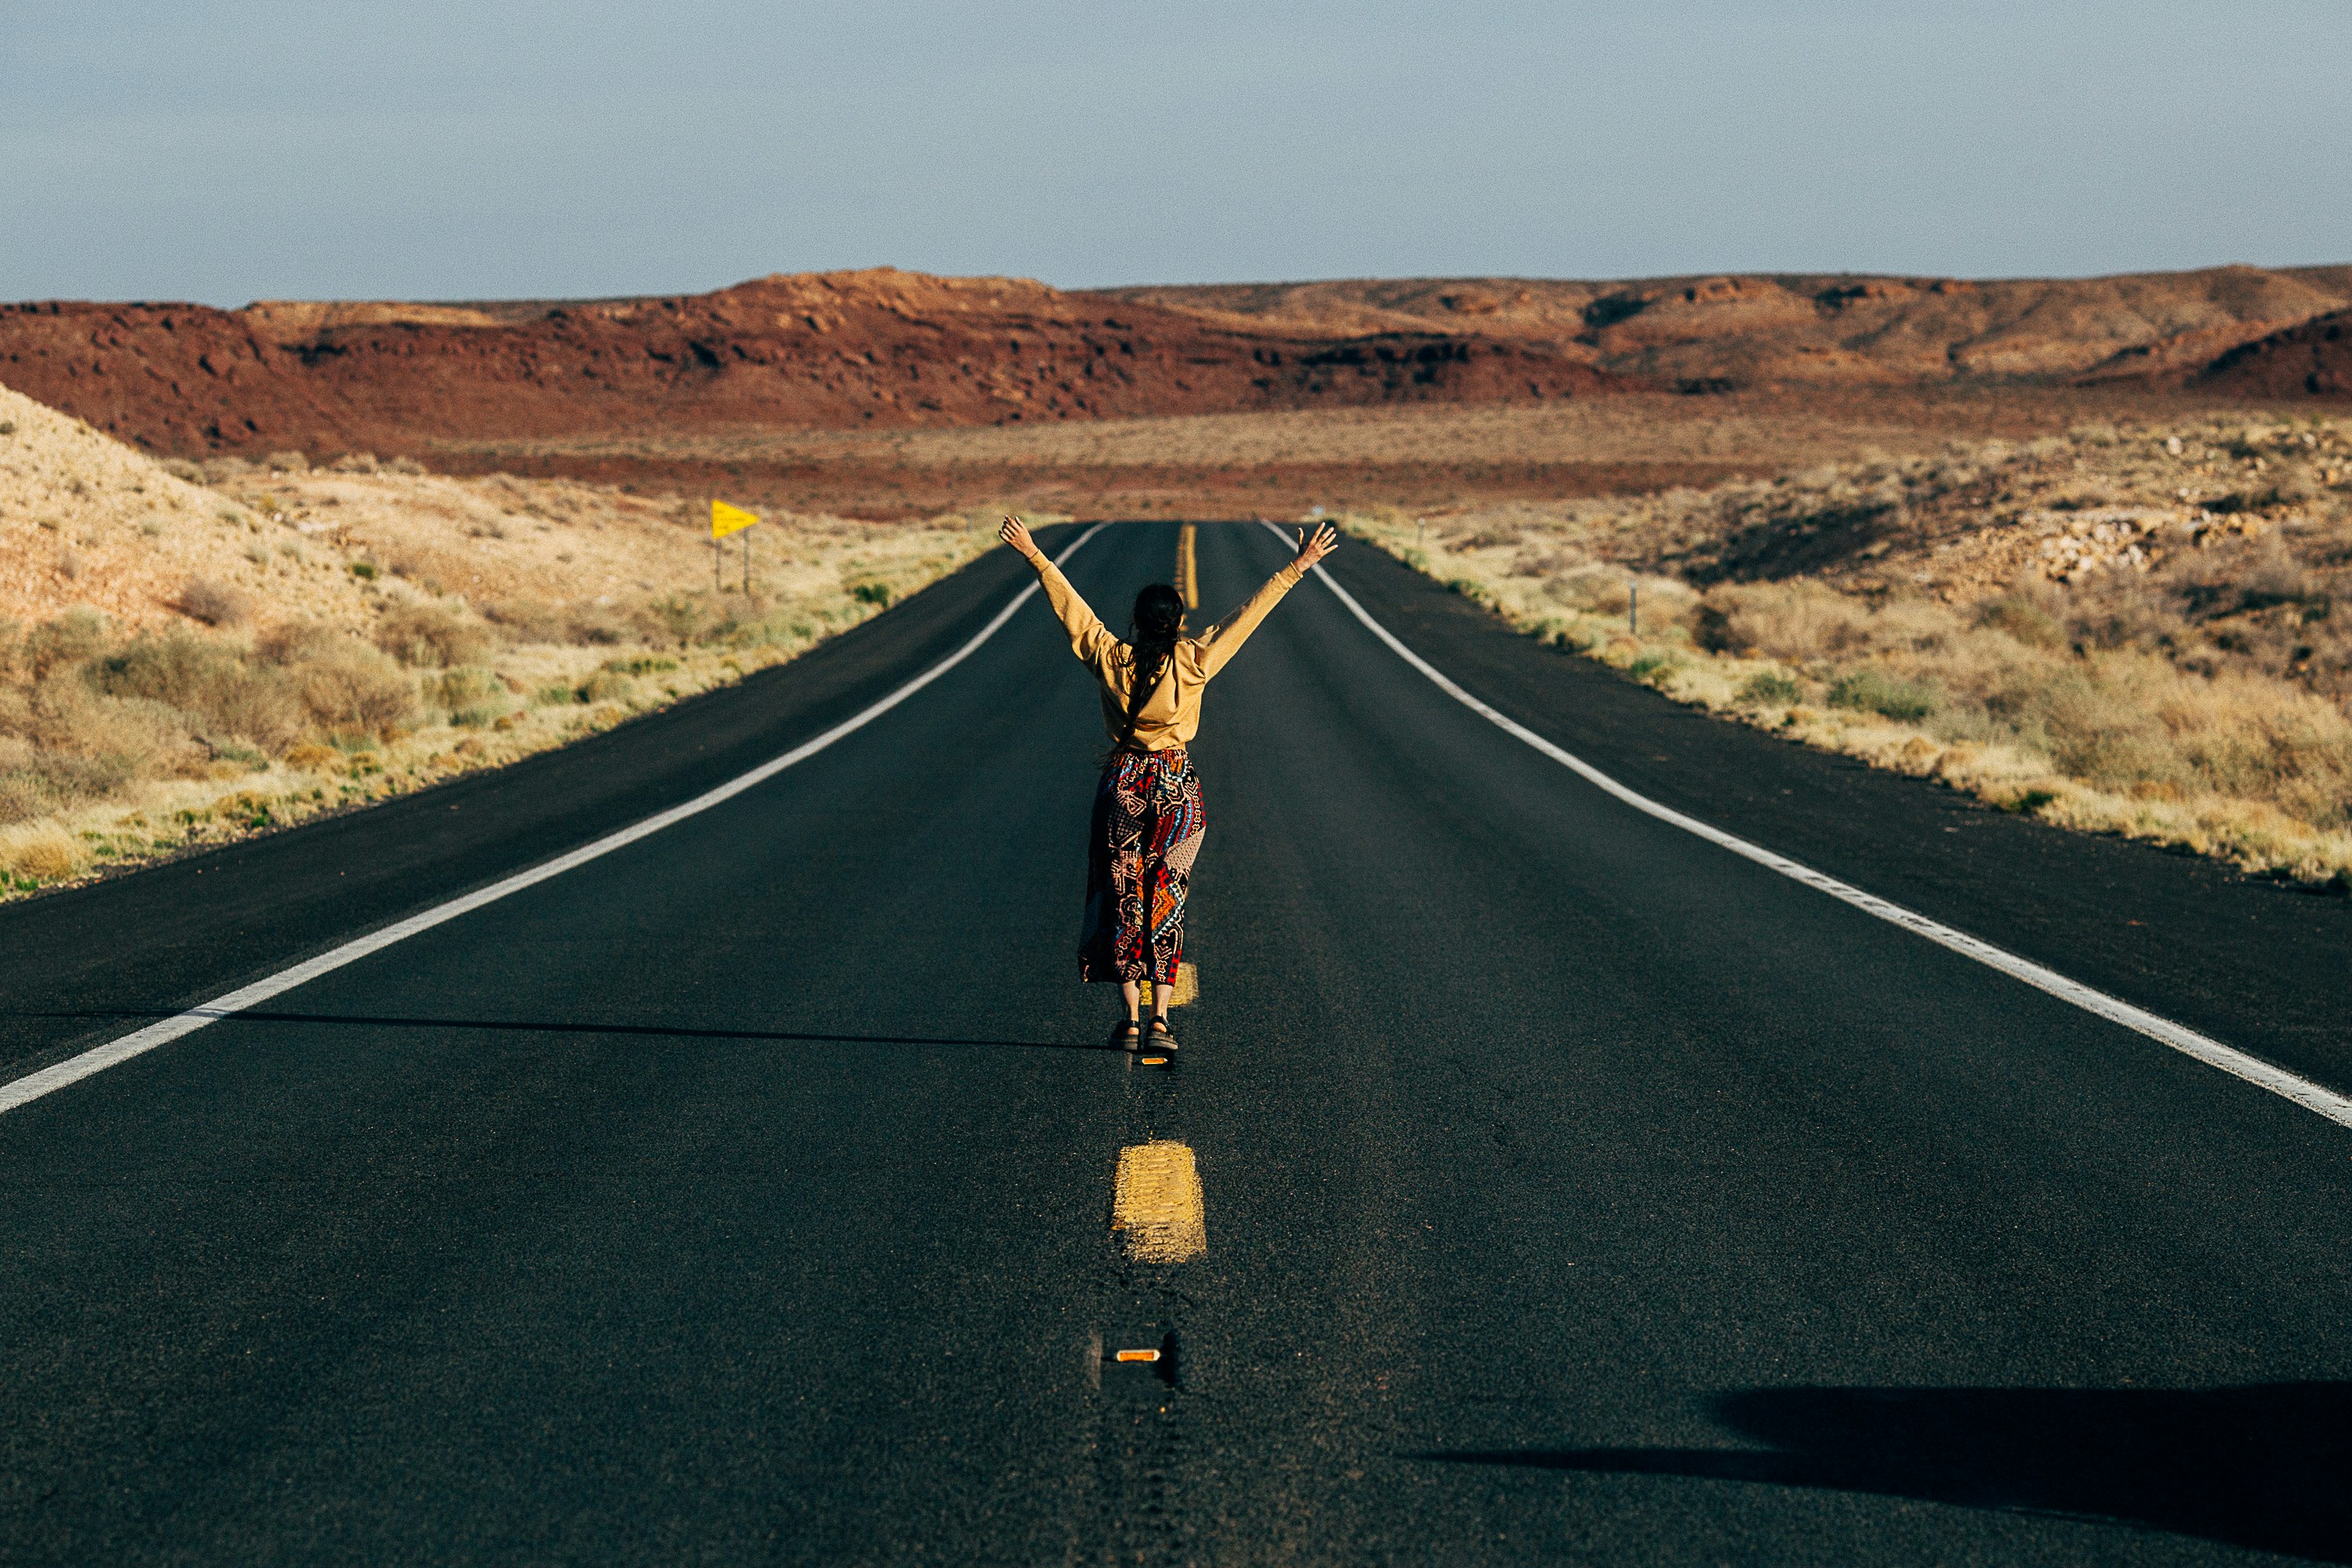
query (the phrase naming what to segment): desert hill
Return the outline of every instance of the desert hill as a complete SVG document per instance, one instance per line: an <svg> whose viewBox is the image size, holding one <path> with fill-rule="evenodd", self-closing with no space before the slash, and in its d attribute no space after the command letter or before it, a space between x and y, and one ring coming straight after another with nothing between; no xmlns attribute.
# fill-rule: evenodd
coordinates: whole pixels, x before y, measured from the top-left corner
<svg viewBox="0 0 2352 1568"><path fill-rule="evenodd" d="M512 760L787 658L960 564L991 542L990 519L945 516L887 527L772 511L751 551L729 550L724 587L714 581L713 551L695 506L568 479L464 479L349 458L328 469L262 468L240 459L158 460L0 385L0 895L415 788L458 771Z"/></svg>
<svg viewBox="0 0 2352 1568"><path fill-rule="evenodd" d="M1192 313L999 279L947 279L879 270L765 278L701 296L552 304L459 305L260 303L230 312L194 305L51 302L0 307L0 382L151 450L175 455L279 450L420 455L439 439L521 439L606 433L687 434L740 427L844 428L1002 424L1025 420L1208 413L1409 401L1554 398L1600 390L1609 381L1579 353L1472 331L1416 329L1340 336L1234 326Z"/></svg>
<svg viewBox="0 0 2352 1568"><path fill-rule="evenodd" d="M1103 291L1124 304L1152 305L1297 336L1467 329L1497 338L1553 344L1623 380L1691 391L1762 384L1913 384L1973 377L2093 378L2175 385L2234 348L2352 304L2352 267L2267 269L2236 266L2196 271L2076 279L1974 280L1842 275L1717 276L1610 282L1490 279L1337 281L1297 284L1134 288Z"/></svg>
<svg viewBox="0 0 2352 1568"><path fill-rule="evenodd" d="M1864 395L1874 389L2031 384L2173 393L2193 385L2257 398L2343 394L2342 376L2278 368L2343 353L2329 337L2298 348L2305 325L2352 306L2352 268L2228 268L2089 279L1994 280L1790 275L1603 281L1454 279L1060 290L1027 279L939 278L891 269L766 277L708 294L600 300L440 303L265 301L230 311L186 304L48 302L0 306L0 381L159 454L369 451L428 458L446 443L698 435L741 429L894 429L1423 404L1537 403L1612 391L1716 393L1752 387Z"/></svg>
<svg viewBox="0 0 2352 1568"><path fill-rule="evenodd" d="M2290 398L2295 396L2352 396L2352 310L2338 310L2242 344L2221 355L2196 379L2198 386L2250 398Z"/></svg>

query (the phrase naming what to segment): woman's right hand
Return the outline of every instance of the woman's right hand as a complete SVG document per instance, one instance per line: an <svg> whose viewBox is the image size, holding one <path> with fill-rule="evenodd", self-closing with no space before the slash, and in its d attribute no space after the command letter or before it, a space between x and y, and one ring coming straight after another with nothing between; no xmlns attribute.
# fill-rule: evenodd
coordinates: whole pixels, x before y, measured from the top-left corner
<svg viewBox="0 0 2352 1568"><path fill-rule="evenodd" d="M1303 574L1315 566L1337 548L1338 537L1335 530L1329 523L1318 527L1310 539L1302 529L1298 533L1298 550L1293 563Z"/></svg>
<svg viewBox="0 0 2352 1568"><path fill-rule="evenodd" d="M1018 517L1009 514L1003 517L1000 530L1000 539L1025 558L1034 560L1039 553L1029 531Z"/></svg>

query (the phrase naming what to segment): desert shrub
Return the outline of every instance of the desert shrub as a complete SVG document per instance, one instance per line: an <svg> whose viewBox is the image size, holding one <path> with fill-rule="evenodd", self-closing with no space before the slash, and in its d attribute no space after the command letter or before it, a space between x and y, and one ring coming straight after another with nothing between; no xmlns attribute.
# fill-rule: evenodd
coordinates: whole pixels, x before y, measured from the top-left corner
<svg viewBox="0 0 2352 1568"><path fill-rule="evenodd" d="M379 469L379 462L373 454L362 452L346 453L336 458L331 466L332 471L344 474L375 474Z"/></svg>
<svg viewBox="0 0 2352 1568"><path fill-rule="evenodd" d="M488 627L446 607L425 604L408 604L393 606L379 619L373 632L374 644L404 663L411 666L448 667L476 662L488 651L491 641Z"/></svg>
<svg viewBox="0 0 2352 1568"><path fill-rule="evenodd" d="M417 693L412 679L383 651L352 639L315 645L302 657L287 666L308 712L318 726L332 734L376 737L386 740L415 722Z"/></svg>
<svg viewBox="0 0 2352 1568"><path fill-rule="evenodd" d="M537 599L522 599L488 604L481 610L486 620L501 630L513 641L526 643L551 643L566 640L572 618L562 606Z"/></svg>
<svg viewBox="0 0 2352 1568"><path fill-rule="evenodd" d="M2167 646L2179 637L2188 626L2175 601L2158 585L2131 571L2110 571L2095 574L2079 585L2064 601L2061 641L2073 641L2086 648L2149 650Z"/></svg>
<svg viewBox="0 0 2352 1568"><path fill-rule="evenodd" d="M887 584L877 582L864 582L852 585L851 592L853 598L859 603L886 608L892 601L892 591Z"/></svg>
<svg viewBox="0 0 2352 1568"><path fill-rule="evenodd" d="M505 684L496 673L487 668L463 666L452 668L425 683L426 700L448 711L450 723L463 727L477 727L491 723L512 710L514 705Z"/></svg>
<svg viewBox="0 0 2352 1568"><path fill-rule="evenodd" d="M23 667L37 680L63 667L82 662L99 654L109 642L109 628L104 617L95 611L77 606L37 626L24 641L21 660Z"/></svg>
<svg viewBox="0 0 2352 1568"><path fill-rule="evenodd" d="M203 578L191 578L182 588L173 606L184 616L211 626L226 627L242 624L251 613L248 597L236 589Z"/></svg>
<svg viewBox="0 0 2352 1568"><path fill-rule="evenodd" d="M1794 703L1802 697L1802 689L1799 681L1776 669L1759 672L1742 686L1736 699L1743 706L1769 706Z"/></svg>
<svg viewBox="0 0 2352 1568"><path fill-rule="evenodd" d="M2166 748L2180 774L2214 792L2268 801L2292 815L2323 827L2352 825L2352 721L2330 703L2254 675L2227 674L2207 681L2151 665L2140 668L2131 699L2152 712L2165 733Z"/></svg>
<svg viewBox="0 0 2352 1568"><path fill-rule="evenodd" d="M415 458L408 457L396 457L381 463L382 471L389 474L407 476L420 476L428 472L424 465Z"/></svg>
<svg viewBox="0 0 2352 1568"><path fill-rule="evenodd" d="M686 647L704 626L707 618L704 606L688 595L674 593L646 603L640 614L653 635L676 642L681 647Z"/></svg>
<svg viewBox="0 0 2352 1568"><path fill-rule="evenodd" d="M51 820L0 828L0 869L12 877L34 882L53 880L75 875L86 868L88 860L80 844L63 826Z"/></svg>
<svg viewBox="0 0 2352 1568"><path fill-rule="evenodd" d="M577 700L583 704L608 701L626 702L635 695L635 683L629 678L608 669L602 669L593 673L577 688Z"/></svg>
<svg viewBox="0 0 2352 1568"><path fill-rule="evenodd" d="M2063 647L2067 640L2065 630L2056 617L2030 596L2014 593L1987 602L1979 608L1979 624L2003 633L2029 646L2047 648Z"/></svg>
<svg viewBox="0 0 2352 1568"><path fill-rule="evenodd" d="M1932 714L1937 706L1937 695L1933 689L1874 668L1867 667L1841 675L1831 686L1828 696L1830 706L1873 711L1899 721L1916 721Z"/></svg>
<svg viewBox="0 0 2352 1568"><path fill-rule="evenodd" d="M2240 607L2253 610L2281 604L2298 603L2304 598L2308 585L2305 566L2289 552L2276 534L2265 536L2249 554L2239 592Z"/></svg>
<svg viewBox="0 0 2352 1568"><path fill-rule="evenodd" d="M1547 582L1544 591L1546 595L1571 608L1600 614L1622 614L1629 603L1628 584L1622 575L1592 569L1573 571Z"/></svg>
<svg viewBox="0 0 2352 1568"><path fill-rule="evenodd" d="M281 667L297 663L323 649L352 640L350 634L323 624L310 621L283 621L257 637L254 645L257 657L269 664Z"/></svg>
<svg viewBox="0 0 2352 1568"><path fill-rule="evenodd" d="M1799 661L1828 658L1872 647L1871 613L1866 605L1812 583L1796 583L1719 586L1709 590L1702 601L1703 608L1720 617L1722 647L1753 648L1778 658Z"/></svg>
<svg viewBox="0 0 2352 1568"><path fill-rule="evenodd" d="M278 751L299 739L306 717L293 686L280 670L253 662L244 648L220 639L173 630L142 637L88 666L89 684L110 696L144 698L197 717L209 728Z"/></svg>
<svg viewBox="0 0 2352 1568"><path fill-rule="evenodd" d="M679 668L678 661L671 658L647 656L640 656L635 658L608 660L603 668L616 673L635 676L671 672Z"/></svg>
<svg viewBox="0 0 2352 1568"><path fill-rule="evenodd" d="M562 639L577 645L594 647L611 647L635 640L643 632L642 626L625 619L608 607L590 605L579 607L564 621Z"/></svg>
<svg viewBox="0 0 2352 1568"><path fill-rule="evenodd" d="M78 797L108 794L135 775L199 772L206 755L191 735L191 717L166 703L139 697L111 697L98 690L76 671L59 671L28 688L0 688L0 732L28 742L39 752L32 764L46 786Z"/></svg>
<svg viewBox="0 0 2352 1568"><path fill-rule="evenodd" d="M1633 679L1653 685L1662 685L1680 662L1670 652L1654 651L1642 653L1630 662L1626 673Z"/></svg>
<svg viewBox="0 0 2352 1568"><path fill-rule="evenodd" d="M378 576L380 568L373 561L362 558L351 561L348 569L353 576L362 580L373 580Z"/></svg>
<svg viewBox="0 0 2352 1568"><path fill-rule="evenodd" d="M18 735L0 736L0 826L49 816L83 802L103 798L128 782L131 773L127 759L120 757L92 758L43 750Z"/></svg>

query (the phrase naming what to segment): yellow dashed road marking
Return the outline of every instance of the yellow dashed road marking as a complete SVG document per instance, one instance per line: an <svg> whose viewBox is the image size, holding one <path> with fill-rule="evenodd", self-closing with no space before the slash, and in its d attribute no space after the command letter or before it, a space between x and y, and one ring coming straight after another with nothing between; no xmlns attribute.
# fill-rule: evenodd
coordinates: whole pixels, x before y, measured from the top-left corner
<svg viewBox="0 0 2352 1568"><path fill-rule="evenodd" d="M1188 608L1198 608L1198 597L1195 552L1196 527L1190 523L1181 526L1174 572L1174 584Z"/></svg>
<svg viewBox="0 0 2352 1568"><path fill-rule="evenodd" d="M1202 1194L1192 1149L1177 1141L1156 1141L1121 1150L1116 1175L1112 1230L1125 1233L1127 1254L1136 1261L1176 1264L1204 1253L1206 1245Z"/></svg>
<svg viewBox="0 0 2352 1568"><path fill-rule="evenodd" d="M1178 973L1172 987L1173 994L1169 1004L1171 1007L1181 1006L1197 999L1199 993L1198 971L1191 963L1180 963ZM1142 988L1141 1003L1147 1008L1153 1005L1156 987L1150 982L1144 982Z"/></svg>

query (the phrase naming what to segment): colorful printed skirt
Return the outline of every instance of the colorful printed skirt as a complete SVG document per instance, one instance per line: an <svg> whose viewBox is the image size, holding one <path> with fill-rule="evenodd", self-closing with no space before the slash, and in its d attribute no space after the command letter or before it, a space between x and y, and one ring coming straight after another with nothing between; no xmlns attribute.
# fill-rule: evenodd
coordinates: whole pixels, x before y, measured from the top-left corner
<svg viewBox="0 0 2352 1568"><path fill-rule="evenodd" d="M1117 751L1106 765L1094 805L1090 835L1088 889L1079 953L1081 979L1088 983L1154 981L1172 984L1183 951L1183 922L1190 875L1206 827L1200 782L1183 748L1150 752Z"/></svg>

